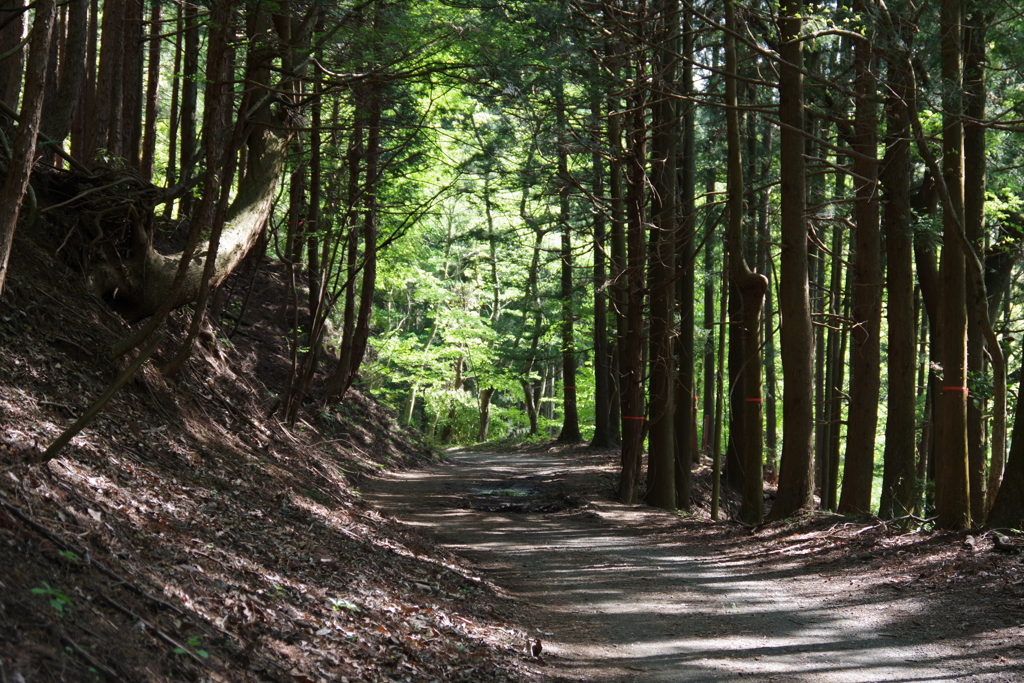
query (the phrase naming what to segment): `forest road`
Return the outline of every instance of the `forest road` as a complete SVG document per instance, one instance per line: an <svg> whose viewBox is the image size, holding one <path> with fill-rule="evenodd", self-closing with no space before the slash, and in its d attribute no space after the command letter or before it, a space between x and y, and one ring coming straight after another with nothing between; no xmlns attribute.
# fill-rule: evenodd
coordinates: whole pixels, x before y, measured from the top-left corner
<svg viewBox="0 0 1024 683"><path fill-rule="evenodd" d="M678 516L642 506L628 506L608 500L615 475L607 457L577 453L448 453L450 462L361 482L363 497L470 561L483 578L498 585L526 604L527 625L543 643L543 662L536 663L553 681L628 682L674 682L709 681L849 683L1024 680L977 663L951 640L938 638L928 625L946 617L914 599L901 600L899 594L860 593L850 579L772 563L740 553L720 553L701 543L699 525L681 526Z"/></svg>

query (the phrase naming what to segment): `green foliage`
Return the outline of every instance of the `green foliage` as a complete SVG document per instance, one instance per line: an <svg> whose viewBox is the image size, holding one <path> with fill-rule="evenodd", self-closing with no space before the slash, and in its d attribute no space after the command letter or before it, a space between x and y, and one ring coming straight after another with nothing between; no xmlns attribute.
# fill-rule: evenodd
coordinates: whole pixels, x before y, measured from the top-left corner
<svg viewBox="0 0 1024 683"><path fill-rule="evenodd" d="M173 652L176 654L193 654L203 659L206 659L210 657L209 651L201 648L202 642L198 636L192 635L186 640L187 648L174 647Z"/></svg>
<svg viewBox="0 0 1024 683"><path fill-rule="evenodd" d="M64 614L66 611L70 610L73 604L71 599L65 594L50 586L47 582L43 582L42 587L32 588L31 593L42 597L48 600L50 606L60 614Z"/></svg>

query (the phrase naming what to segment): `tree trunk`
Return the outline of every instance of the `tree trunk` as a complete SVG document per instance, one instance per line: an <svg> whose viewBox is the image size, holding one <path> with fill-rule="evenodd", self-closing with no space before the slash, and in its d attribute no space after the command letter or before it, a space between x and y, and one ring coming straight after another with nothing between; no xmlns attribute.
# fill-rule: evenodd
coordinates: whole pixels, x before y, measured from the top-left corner
<svg viewBox="0 0 1024 683"><path fill-rule="evenodd" d="M677 245L677 139L678 119L674 100L670 96L675 90L679 8L678 0L659 0L653 9L658 16L655 35L654 86L657 95L652 107L651 180L653 192L652 205L651 252L649 256L650 319L649 442L649 459L646 502L652 506L670 510L676 507L675 481L676 477L675 404L676 383L673 351L675 295L675 264Z"/></svg>
<svg viewBox="0 0 1024 683"><path fill-rule="evenodd" d="M646 99L637 86L630 94L631 128L629 133L628 186L626 201L627 217L626 319L627 331L624 339L621 366L622 435L621 470L619 486L619 499L631 505L638 500L643 440L645 432L644 375L642 342L644 330L644 300L646 255L644 195L647 183L646 164ZM638 64L635 83L642 83L646 77L643 66Z"/></svg>
<svg viewBox="0 0 1024 683"><path fill-rule="evenodd" d="M70 132L72 121L85 78L86 56L89 23L88 10L88 0L73 0L67 4L67 35L60 63L60 80L52 101L48 100L44 110L40 131L53 142L62 143ZM50 69L52 73L56 64L51 64Z"/></svg>
<svg viewBox="0 0 1024 683"><path fill-rule="evenodd" d="M677 377L675 423L675 473L676 507L687 512L691 506L691 474L694 463L699 463L699 452L697 448L697 397L695 383L694 329L695 260L694 245L696 226L696 153L696 110L694 104L685 102L678 105L685 108L681 117L682 129L681 167L679 175L680 217L681 235L679 241L676 270L678 283L676 298L678 307L679 325L676 347ZM693 67L691 63L694 50L691 14L684 6L682 30L683 38L682 94L684 98L693 96Z"/></svg>
<svg viewBox="0 0 1024 683"><path fill-rule="evenodd" d="M21 11L28 3L23 0L12 0L5 8L11 15L7 24L0 31L0 54L14 53L5 59L0 61L0 100L13 109L17 108L23 80L25 65L25 51L21 49L16 49L23 40L29 14L27 11Z"/></svg>
<svg viewBox="0 0 1024 683"><path fill-rule="evenodd" d="M811 324L807 256L808 239L805 218L805 187L803 91L803 43L799 38L802 24L803 0L785 0L782 5L779 91L781 132L781 251L779 304L784 323L781 338L784 389L783 404L783 448L781 457L778 496L771 513L772 519L781 519L813 505L813 372L814 344Z"/></svg>
<svg viewBox="0 0 1024 683"><path fill-rule="evenodd" d="M856 99L853 148L853 173L855 192L856 251L853 272L854 276L849 421L842 492L838 509L841 514L870 515L880 378L880 347L882 276L877 187L877 119L875 99L876 91L874 70L873 17L875 12L872 0L854 0L853 11L867 22L865 37L855 41Z"/></svg>
<svg viewBox="0 0 1024 683"><path fill-rule="evenodd" d="M36 144L41 122L47 76L51 36L56 17L56 0L36 0L29 54L26 67L26 82L19 122L10 163L0 194L0 298L3 294L14 236L22 201L27 190L35 158Z"/></svg>
<svg viewBox="0 0 1024 683"><path fill-rule="evenodd" d="M883 458L883 479L879 515L883 520L910 514L914 508L915 488L915 428L916 416L915 377L917 332L914 304L913 255L910 197L911 182L910 121L906 102L911 84L905 68L910 65L903 54L888 63L888 79L886 155L882 168L882 179L886 201L884 213L888 292L888 349L886 367L888 386L888 410L885 429L885 448ZM889 49L895 51L902 40L909 46L909 26L900 31L903 35L889 37Z"/></svg>
<svg viewBox="0 0 1024 683"><path fill-rule="evenodd" d="M378 180L381 145L381 117L383 86L379 81L369 87L366 154L366 167L363 194L365 205L363 219L363 250L362 277L358 310L352 335L351 353L348 359L342 358L335 372L327 383L324 396L341 401L350 387L361 364L369 339L369 327L375 289L377 260Z"/></svg>
<svg viewBox="0 0 1024 683"><path fill-rule="evenodd" d="M477 437L477 441L482 443L488 439L490 423L491 418L490 413L491 400L495 390L492 386L488 388L481 389L479 393L479 424Z"/></svg>
<svg viewBox="0 0 1024 683"><path fill-rule="evenodd" d="M150 19L149 46L147 65L148 69L145 97L145 124L143 128L144 133L142 142L140 171L145 179L152 179L153 175L156 149L158 108L159 108L159 88L161 69L161 3L154 1L152 5Z"/></svg>
<svg viewBox="0 0 1024 683"><path fill-rule="evenodd" d="M987 32L990 15L975 8L971 13L964 35L965 47L964 81L965 89L965 115L970 123L964 126L964 165L970 172L965 177L964 197L965 235L976 254L984 254L986 171L986 141L985 128L977 123L985 120L985 104L986 92L985 67ZM986 470L987 456L983 422L983 415L986 402L983 396L968 401L968 449L970 502L972 519L980 521L985 519L988 509ZM1001 377L1002 363L995 363L995 373L992 430L992 470L1002 469L1005 423L1005 378ZM984 331L978 315L971 315L968 320L968 376L982 376L987 368Z"/></svg>
<svg viewBox="0 0 1024 683"><path fill-rule="evenodd" d="M571 180L568 169L568 138L562 77L559 73L556 94L556 122L558 137L558 173L559 221L561 226L560 275L561 302L561 347L563 403L563 422L559 437L560 442L577 443L583 439L580 432L577 404L576 369L576 358L574 332L573 279L573 263L570 206L570 188Z"/></svg>
<svg viewBox="0 0 1024 683"><path fill-rule="evenodd" d="M757 525L763 521L763 407L760 340L761 314L767 283L766 277L751 270L746 259L743 235L744 207L744 179L737 91L737 55L735 33L737 25L734 1L726 0L725 52L726 56L726 110L728 153L728 258L735 290L740 296L739 342L742 352L743 378L739 394L742 399L741 423L743 432L740 460L743 470L743 490L739 519L748 524Z"/></svg>
<svg viewBox="0 0 1024 683"><path fill-rule="evenodd" d="M612 446L611 431L613 416L610 410L612 385L610 352L608 336L607 305L609 280L607 274L606 220L603 210L595 210L593 221L593 244L594 256L593 273L594 319L593 324L595 407L595 432L590 444L590 448L608 448ZM594 147L591 160L593 177L592 192L599 201L604 199L604 166L600 148L600 128L601 112L600 99L595 92L591 102L591 115L594 128L592 135Z"/></svg>
<svg viewBox="0 0 1024 683"><path fill-rule="evenodd" d="M938 526L947 529L969 528L971 522L967 451L966 412L967 396L966 371L966 292L965 253L957 234L963 224L963 146L961 46L961 9L959 0L942 0L940 12L943 94L942 180L948 193L943 212L943 244L940 261L941 297L938 328L942 337L942 386L936 398L936 509Z"/></svg>
<svg viewBox="0 0 1024 683"><path fill-rule="evenodd" d="M1014 420L1012 441L1002 481L987 520L987 525L992 528L1024 528L1024 406L1018 398ZM1018 390L1018 397L1024 396L1024 378Z"/></svg>

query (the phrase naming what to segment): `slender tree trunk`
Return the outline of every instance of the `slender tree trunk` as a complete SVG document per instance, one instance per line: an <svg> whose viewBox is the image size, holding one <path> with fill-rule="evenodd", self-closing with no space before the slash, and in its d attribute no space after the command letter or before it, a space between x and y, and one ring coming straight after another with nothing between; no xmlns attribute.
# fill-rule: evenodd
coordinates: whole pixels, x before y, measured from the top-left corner
<svg viewBox="0 0 1024 683"><path fill-rule="evenodd" d="M679 0L660 0L653 9L658 16L655 38L654 81L657 94L652 106L651 180L653 189L652 208L652 247L649 255L650 291L650 352L649 409L650 413L648 486L646 500L650 505L664 509L674 509L676 505L675 481L676 477L675 404L676 385L673 340L675 329L675 272L678 201L677 176L678 117L674 100L670 97L676 86L676 56L678 52Z"/></svg>
<svg viewBox="0 0 1024 683"><path fill-rule="evenodd" d="M964 193L965 235L976 254L984 254L985 197L986 187L986 141L985 128L977 123L986 120L985 102L986 96L985 67L987 32L990 15L975 8L971 13L964 35L964 48L965 114L969 123L964 128L964 163L966 168ZM988 511L988 503L986 471L987 457L983 420L986 401L982 398L968 399L968 450L971 517L976 521L984 520ZM995 363L994 378L992 433L993 470L1002 466L1003 453L996 454L996 449L1002 450L1004 446L1005 420L1005 377L1000 377L1003 363ZM968 376L979 376L985 372L988 364L985 357L985 335L978 315L968 317Z"/></svg>
<svg viewBox="0 0 1024 683"><path fill-rule="evenodd" d="M842 514L865 515L870 514L880 378L880 343L882 283L881 248L879 229L877 174L877 117L874 50L872 17L875 13L872 0L854 0L853 11L867 22L865 38L855 41L856 99L853 150L853 172L855 193L856 251L853 271L854 275L849 423L842 492L838 509Z"/></svg>
<svg viewBox="0 0 1024 683"><path fill-rule="evenodd" d="M125 50L120 98L120 111L116 114L117 148L119 155L127 159L130 166L139 169L141 156L143 120L143 89L144 73L143 69L144 23L144 0L125 0L126 4L124 27L124 44Z"/></svg>
<svg viewBox="0 0 1024 683"><path fill-rule="evenodd" d="M681 119L682 127L682 147L679 183L681 229L676 266L678 285L676 297L678 303L679 327L676 345L677 378L675 422L675 474L676 506L682 510L689 510L691 503L691 475L693 464L699 462L699 452L697 446L697 396L695 382L694 327L695 319L694 299L695 277L695 263L694 242L696 227L696 153L696 109L692 103L679 103L684 108ZM692 58L694 50L691 6L684 4L682 30L683 38L682 93L684 98L694 95Z"/></svg>
<svg viewBox="0 0 1024 683"><path fill-rule="evenodd" d="M197 144L196 131L199 72L199 31L198 6L192 3L185 3L184 18L183 69L181 81L181 103L179 111L179 181L186 182L190 179L196 162L196 150ZM191 193L186 193L179 202L179 215L187 216L191 213L192 205Z"/></svg>
<svg viewBox="0 0 1024 683"><path fill-rule="evenodd" d="M744 205L744 179L737 91L737 56L735 34L737 27L735 5L732 0L726 0L726 30L725 35L726 73L726 112L728 151L728 244L730 268L735 287L740 296L740 346L742 350L743 380L741 385L743 444L740 459L743 469L743 490L740 519L749 524L757 525L763 521L763 402L761 373L762 363L760 346L761 314L767 283L766 277L751 270L746 259L743 235Z"/></svg>
<svg viewBox="0 0 1024 683"><path fill-rule="evenodd" d="M374 83L369 86L368 97L366 135L366 159L364 183L362 198L364 202L363 223L363 261L361 269L362 277L358 309L353 330L350 355L347 360L343 357L325 389L326 396L341 401L351 385L360 366L369 340L369 328L376 282L378 199L378 178L381 147L381 133L382 83Z"/></svg>
<svg viewBox="0 0 1024 683"><path fill-rule="evenodd" d="M917 334L914 304L913 254L910 200L911 165L910 148L910 120L906 103L911 83L905 70L909 63L902 55L888 63L886 113L887 121L886 154L882 169L882 180L886 201L884 213L888 292L888 349L886 365L888 393L882 489L879 516L888 519L908 514L914 509L916 399L915 395L916 343ZM903 36L890 36L889 49L894 51L901 40L907 40L909 31L901 31Z"/></svg>
<svg viewBox="0 0 1024 683"><path fill-rule="evenodd" d="M943 179L949 198L943 209L943 244L940 261L940 271L942 298L939 310L939 329L943 338L942 386L936 400L936 509L939 527L950 529L968 528L971 524L966 424L967 400L966 367L966 291L965 254L957 233L963 224L963 146L961 44L961 8L959 0L942 0L940 14L943 91L943 148L942 165Z"/></svg>
<svg viewBox="0 0 1024 683"><path fill-rule="evenodd" d="M593 220L594 244L593 286L594 290L594 321L593 326L595 401L595 432L589 446L593 448L610 448L613 444L611 437L611 425L614 420L611 411L611 361L609 351L607 313L607 289L610 284L607 275L606 226L605 214L600 208L595 211ZM599 201L604 197L604 165L599 149L601 110L599 97L595 94L591 102L591 115L594 127L593 135L594 149L592 154L593 194Z"/></svg>
<svg viewBox="0 0 1024 683"><path fill-rule="evenodd" d="M803 0L784 0L780 22L782 43L779 86L781 133L781 242L780 305L783 322L781 342L784 387L783 408L783 449L781 458L778 496L770 516L779 520L813 504L813 371L814 343L811 323L807 258L807 231L805 221L805 166L803 154L804 141L801 133L804 129L802 69L803 61L803 42L799 40L802 24Z"/></svg>
<svg viewBox="0 0 1024 683"><path fill-rule="evenodd" d="M56 87L52 101L48 100L43 113L41 132L52 141L62 143L70 132L73 119L85 78L86 56L89 23L88 10L88 0L73 0L67 4L67 36L61 54L59 84L53 82L53 78L48 79L48 83ZM54 70L55 63L51 63L50 71Z"/></svg>
<svg viewBox="0 0 1024 683"><path fill-rule="evenodd" d="M607 118L607 136L609 155L608 189L610 214L611 280L608 286L609 300L613 304L615 325L609 350L611 378L610 415L610 440L617 445L621 443L622 390L624 341L627 331L626 312L626 278L625 199L623 186L622 109L620 96L612 91L606 96ZM608 37L604 45L604 58L607 71L617 75L621 69L620 45ZM609 2L603 2L603 15L607 35L611 36L615 18L615 11Z"/></svg>
<svg viewBox="0 0 1024 683"><path fill-rule="evenodd" d="M10 16L4 18L10 20L0 31L0 54L14 53L0 62L0 99L11 108L17 108L20 93L23 80L25 65L25 50L17 48L24 38L29 13L20 11L28 4L25 0L11 0L5 7Z"/></svg>
<svg viewBox="0 0 1024 683"><path fill-rule="evenodd" d="M646 251L644 209L644 195L647 183L646 165L647 157L646 102L638 84L631 93L629 100L631 129L629 133L628 186L626 201L627 217L626 319L627 329L623 344L621 367L622 433L623 437L619 497L623 502L632 504L638 501L643 439L645 433L644 374L642 342L644 330L644 302ZM646 77L644 65L637 64L635 84L643 83Z"/></svg>
<svg viewBox="0 0 1024 683"><path fill-rule="evenodd" d="M96 81L96 96L91 117L91 152L102 149L115 156L119 155L116 146L119 142L116 117L120 115L122 85L125 47L124 42L124 25L127 0L105 0L103 7L102 32L100 43L99 66Z"/></svg>
<svg viewBox="0 0 1024 683"><path fill-rule="evenodd" d="M480 390L479 395L479 424L477 438L477 442L484 442L488 439L491 417L490 412L491 400L495 390L492 386Z"/></svg>
<svg viewBox="0 0 1024 683"><path fill-rule="evenodd" d="M148 72L145 97L145 124L143 128L143 135L140 170L144 178L149 179L153 177L157 132L157 120L159 104L159 97L161 42L160 36L161 30L161 2L154 1L151 8L148 59Z"/></svg>
<svg viewBox="0 0 1024 683"><path fill-rule="evenodd" d="M558 146L559 218L561 226L560 275L561 297L561 340L563 407L563 420L559 441L567 443L576 443L581 441L577 406L576 361L574 330L572 234L569 197L571 180L568 169L568 139L562 77L559 73L556 95L556 124L558 131Z"/></svg>
<svg viewBox="0 0 1024 683"><path fill-rule="evenodd" d="M37 0L26 69L26 82L17 132L15 137L12 156L0 194L0 297L2 297L6 280L11 249L22 202L27 190L35 158L36 144L41 122L47 76L51 37L56 17L56 0Z"/></svg>

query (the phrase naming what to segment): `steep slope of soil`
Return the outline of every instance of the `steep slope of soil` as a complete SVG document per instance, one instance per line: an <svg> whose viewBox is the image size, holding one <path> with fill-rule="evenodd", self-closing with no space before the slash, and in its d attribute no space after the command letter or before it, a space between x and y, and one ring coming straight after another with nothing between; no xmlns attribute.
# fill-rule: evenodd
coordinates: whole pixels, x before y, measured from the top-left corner
<svg viewBox="0 0 1024 683"><path fill-rule="evenodd" d="M249 272L229 289L223 306L242 322L229 343L233 319L211 331L175 383L166 381L148 365L56 459L39 464L39 453L88 406L132 359L110 360L106 352L129 328L83 287L80 278L42 250L22 241L16 247L6 294L0 304L0 682L158 681L516 681L532 679L513 602L448 554L382 518L352 487L365 473L430 460L430 453L395 425L392 415L358 392L339 406L310 403L293 429L283 425L273 411L291 360L275 322L280 285L266 266L256 275L249 306L242 312ZM154 358L159 363L173 353L188 317L184 312L171 321L171 336Z"/></svg>
<svg viewBox="0 0 1024 683"><path fill-rule="evenodd" d="M698 521L639 506L611 502L616 467L614 454L554 450L514 453L455 453L450 462L381 478L363 486L368 497L418 531L431 534L440 544L472 559L482 575L503 586L529 606L531 637L541 638L546 668L559 680L606 682L756 681L862 683L881 681L1019 681L1024 670L1024 611L1021 558L993 552L991 541L959 534L904 534L888 525L859 523L833 515L818 515L794 524L775 524L752 531L732 524Z"/></svg>

